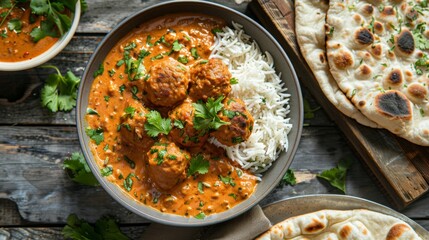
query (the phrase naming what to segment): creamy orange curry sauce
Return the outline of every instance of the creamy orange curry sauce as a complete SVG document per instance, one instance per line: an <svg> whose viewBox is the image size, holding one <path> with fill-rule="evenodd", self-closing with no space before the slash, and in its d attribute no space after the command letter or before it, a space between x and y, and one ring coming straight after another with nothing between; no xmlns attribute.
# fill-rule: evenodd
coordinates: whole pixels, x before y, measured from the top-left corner
<svg viewBox="0 0 429 240"><path fill-rule="evenodd" d="M164 16L143 24L123 38L109 53L98 70L94 73L95 79L91 89L86 119L88 124L87 133L90 138L92 151L96 158L102 174L136 200L162 212L198 218L203 218L207 215L222 212L247 199L254 192L257 182L256 177L244 170L227 157L225 151L207 142L208 137L214 137L223 144L231 146L246 140L252 132L253 119L240 99L228 97L233 80L227 66L219 60L209 58L214 40L214 33L226 24L221 20L206 16L189 14ZM206 112L206 119L197 117L202 108L218 103L218 108L214 111L215 117ZM219 125L207 127L207 122L217 118Z"/></svg>
<svg viewBox="0 0 429 240"><path fill-rule="evenodd" d="M0 62L15 62L29 60L43 53L53 46L58 40L58 38L47 36L37 42L33 41L30 35L31 31L35 28L40 27L41 22L43 21L45 17L31 14L30 3L23 3L12 9L12 10L0 27ZM19 30L11 30L8 26L10 20L16 20L20 25ZM0 10L0 15L5 14L9 11L8 7ZM0 22L3 20L0 16Z"/></svg>

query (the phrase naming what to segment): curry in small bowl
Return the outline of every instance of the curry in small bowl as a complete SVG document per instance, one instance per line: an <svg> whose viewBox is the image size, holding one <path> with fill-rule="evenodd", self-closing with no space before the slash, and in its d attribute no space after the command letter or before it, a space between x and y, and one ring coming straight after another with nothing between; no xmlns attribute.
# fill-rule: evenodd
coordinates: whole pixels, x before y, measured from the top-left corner
<svg viewBox="0 0 429 240"><path fill-rule="evenodd" d="M72 37L77 27L79 21L81 9L79 0L60 1L56 0L41 1L35 0L5 0L0 2L0 70L8 71L12 71L28 69L42 64L52 58L65 47Z"/></svg>
<svg viewBox="0 0 429 240"><path fill-rule="evenodd" d="M266 57L244 32L242 25L231 25L231 16L243 22L250 21L245 17L220 5L203 2L186 1L161 4L136 14L113 31L99 47L84 74L78 100L78 129L82 148L91 168L105 189L122 204L142 216L167 224L192 226L209 224L225 220L246 210L268 193L282 177L292 159L300 131L302 115L299 110L290 122L289 112L300 109L301 100L293 72L286 91L282 80L272 67L272 58ZM200 6L198 14L192 11L195 4ZM283 70L287 73L293 70L286 64ZM292 94L296 94L294 103L288 103ZM286 61L276 56L280 64ZM293 143L288 146L288 138Z"/></svg>

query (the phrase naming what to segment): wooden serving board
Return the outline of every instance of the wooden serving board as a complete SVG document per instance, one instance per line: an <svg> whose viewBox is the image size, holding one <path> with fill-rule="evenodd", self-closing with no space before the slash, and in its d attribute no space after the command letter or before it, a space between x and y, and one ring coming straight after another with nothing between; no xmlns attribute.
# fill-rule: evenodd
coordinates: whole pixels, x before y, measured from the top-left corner
<svg viewBox="0 0 429 240"><path fill-rule="evenodd" d="M392 203L398 209L404 208L429 191L429 148L418 146L398 137L395 136L386 130L369 128L359 124L354 120L344 115L336 109L324 95L306 62L301 55L299 48L296 41L294 29L294 4L292 0L253 0L249 5L250 8L265 27L281 44L291 60L294 66L301 83L307 88L313 96L321 105L330 117L338 126L347 138L357 154L370 170L375 178L389 196Z"/></svg>

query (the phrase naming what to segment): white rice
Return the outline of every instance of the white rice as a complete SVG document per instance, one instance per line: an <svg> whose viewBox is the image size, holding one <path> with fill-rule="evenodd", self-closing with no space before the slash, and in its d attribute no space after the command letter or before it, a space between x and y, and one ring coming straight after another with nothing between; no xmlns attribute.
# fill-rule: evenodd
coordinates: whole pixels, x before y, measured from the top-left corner
<svg viewBox="0 0 429 240"><path fill-rule="evenodd" d="M212 138L211 141L215 144L224 148L231 159L237 162L244 168L256 173L261 173L267 170L277 158L281 151L287 151L288 147L288 142L287 135L292 127L287 116L289 112L289 95L280 77L280 74L276 74L272 57L268 52L262 53L257 43L244 33L241 25L233 23L233 29L227 27L223 28L223 32L217 32L216 42L213 48L212 58L218 58L223 60L228 66L232 76L238 79L238 84L232 85L232 90L231 95L241 99L245 102L247 109L252 115L255 121L252 133L250 137L247 141L231 147L224 146Z"/></svg>

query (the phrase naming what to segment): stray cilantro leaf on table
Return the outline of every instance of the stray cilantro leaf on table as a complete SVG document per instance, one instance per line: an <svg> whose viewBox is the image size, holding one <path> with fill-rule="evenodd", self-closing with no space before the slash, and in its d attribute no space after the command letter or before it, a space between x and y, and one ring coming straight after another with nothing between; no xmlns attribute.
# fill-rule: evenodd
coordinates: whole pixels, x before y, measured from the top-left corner
<svg viewBox="0 0 429 240"><path fill-rule="evenodd" d="M93 186L99 186L98 182L92 173L84 157L81 153L75 152L76 153L72 153L71 157L63 161L63 169L65 169L71 179L76 182L84 185Z"/></svg>
<svg viewBox="0 0 429 240"><path fill-rule="evenodd" d="M51 112L64 111L71 111L76 104L77 93L77 89L80 82L80 79L75 76L70 70L63 77L57 67L50 65L46 65L42 68L51 68L56 70L58 72L55 74L50 74L43 87L40 94L41 98L42 106L47 107Z"/></svg>
<svg viewBox="0 0 429 240"><path fill-rule="evenodd" d="M223 106L222 100L225 98L222 96L215 100L213 98L209 98L206 103L200 102L191 104L195 107L195 115L193 121L195 130L200 130L204 133L212 129L216 130L223 125L226 125L230 123L221 120L217 114L218 112L222 110Z"/></svg>
<svg viewBox="0 0 429 240"><path fill-rule="evenodd" d="M197 155L190 160L190 164L187 175L190 176L196 174L194 173L203 174L209 173L208 172L210 164L209 161L205 160L203 156L201 155Z"/></svg>
<svg viewBox="0 0 429 240"><path fill-rule="evenodd" d="M144 127L147 133L150 137L156 137L160 134L168 135L172 128L171 124L171 120L169 118L165 119L161 117L160 113L154 110L151 110L147 115L146 113L147 123L145 123Z"/></svg>
<svg viewBox="0 0 429 240"><path fill-rule="evenodd" d="M280 185L290 185L292 186L296 185L297 181L296 183L296 178L294 174L294 171L292 169L288 169L282 179L280 183Z"/></svg>
<svg viewBox="0 0 429 240"><path fill-rule="evenodd" d="M338 166L331 169L323 171L322 173L317 175L317 177L327 180L333 187L335 187L340 190L345 194L346 192L346 185L345 187L346 179L346 175L347 171L351 166L352 162L348 159L343 159L345 160L340 160L340 162L336 165Z"/></svg>
<svg viewBox="0 0 429 240"><path fill-rule="evenodd" d="M84 220L79 218L74 214L70 214L67 219L67 225L62 229L62 234L65 239L82 240L108 240L112 239L119 240L128 240L129 238L121 232L115 220L111 217L102 217L96 221L95 225L90 224Z"/></svg>
<svg viewBox="0 0 429 240"><path fill-rule="evenodd" d="M304 104L303 102L304 108L304 119L313 119L314 117L314 112L315 112L320 109L320 106L312 109L310 104L308 100L304 98Z"/></svg>

